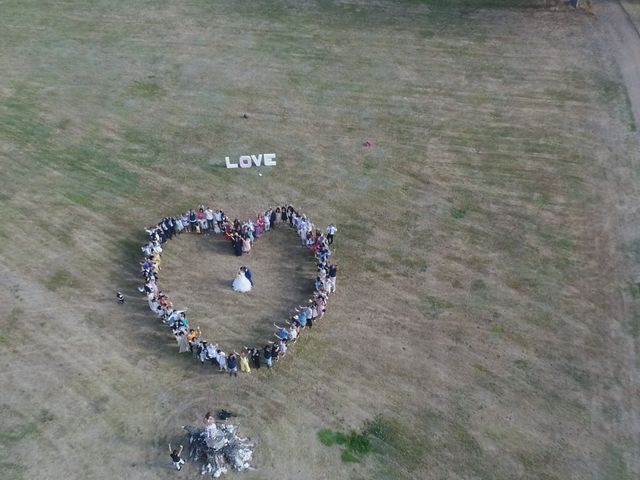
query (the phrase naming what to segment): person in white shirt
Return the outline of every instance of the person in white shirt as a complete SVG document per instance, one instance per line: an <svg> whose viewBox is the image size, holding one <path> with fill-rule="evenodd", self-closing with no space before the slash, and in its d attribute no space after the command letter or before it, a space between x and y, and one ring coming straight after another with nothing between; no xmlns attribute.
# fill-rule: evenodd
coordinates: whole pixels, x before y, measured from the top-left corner
<svg viewBox="0 0 640 480"><path fill-rule="evenodd" d="M222 231L223 213L220 209L217 209L214 213L214 218L217 224L219 230Z"/></svg>
<svg viewBox="0 0 640 480"><path fill-rule="evenodd" d="M155 313L157 312L157 308L161 305L156 301L156 295L152 293L147 294L149 308Z"/></svg>
<svg viewBox="0 0 640 480"><path fill-rule="evenodd" d="M203 420L203 424L205 432L207 438L212 438L215 434L217 427L214 419L210 412L207 412Z"/></svg>
<svg viewBox="0 0 640 480"><path fill-rule="evenodd" d="M334 237L338 230L333 224L329 224L326 231L327 233L327 241L330 246L333 243Z"/></svg>
<svg viewBox="0 0 640 480"><path fill-rule="evenodd" d="M218 345L216 344L208 344L205 353L206 359L210 360L212 365L217 365L218 360L217 355Z"/></svg>
<svg viewBox="0 0 640 480"><path fill-rule="evenodd" d="M152 254L153 250L153 244L151 241L146 244L146 245L142 247L142 250L146 258Z"/></svg>
<svg viewBox="0 0 640 480"><path fill-rule="evenodd" d="M289 339L290 339L294 342L295 342L298 336L298 328L295 323L292 323L288 330L289 335Z"/></svg>
<svg viewBox="0 0 640 480"><path fill-rule="evenodd" d="M271 225L271 219L272 209L269 209L264 215L265 231L270 231Z"/></svg>
<svg viewBox="0 0 640 480"><path fill-rule="evenodd" d="M213 231L214 227L214 213L210 207L207 207L205 211L205 217L208 225L208 229L209 231Z"/></svg>
<svg viewBox="0 0 640 480"><path fill-rule="evenodd" d="M218 349L216 353L217 353L217 361L219 366L219 370L222 371L227 371L226 353L219 349Z"/></svg>

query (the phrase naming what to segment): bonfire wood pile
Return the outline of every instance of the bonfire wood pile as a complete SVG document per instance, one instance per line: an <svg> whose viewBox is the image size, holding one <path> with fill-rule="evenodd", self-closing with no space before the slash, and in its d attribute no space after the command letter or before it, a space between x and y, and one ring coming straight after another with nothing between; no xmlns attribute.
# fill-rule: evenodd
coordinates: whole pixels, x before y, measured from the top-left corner
<svg viewBox="0 0 640 480"><path fill-rule="evenodd" d="M209 474L214 478L219 478L222 474L227 473L229 467L237 471L244 471L251 468L250 463L252 457L254 444L249 439L240 437L236 434L237 426L219 423L215 428L209 429L209 433L204 429L185 426L189 440L189 459L201 464L201 475Z"/></svg>

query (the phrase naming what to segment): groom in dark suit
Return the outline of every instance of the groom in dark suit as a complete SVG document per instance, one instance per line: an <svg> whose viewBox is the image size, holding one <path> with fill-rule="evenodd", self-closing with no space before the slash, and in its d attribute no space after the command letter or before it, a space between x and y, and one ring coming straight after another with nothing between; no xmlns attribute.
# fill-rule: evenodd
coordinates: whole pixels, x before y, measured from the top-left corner
<svg viewBox="0 0 640 480"><path fill-rule="evenodd" d="M254 285L254 283L252 279L252 274L250 270L250 269L245 266L242 266L241 269L245 276L250 282L253 287Z"/></svg>

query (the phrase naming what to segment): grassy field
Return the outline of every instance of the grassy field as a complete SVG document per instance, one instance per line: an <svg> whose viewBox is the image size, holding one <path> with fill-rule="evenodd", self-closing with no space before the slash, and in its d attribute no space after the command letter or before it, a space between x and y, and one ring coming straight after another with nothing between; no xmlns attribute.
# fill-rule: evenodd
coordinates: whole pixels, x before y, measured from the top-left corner
<svg viewBox="0 0 640 480"><path fill-rule="evenodd" d="M241 476L248 479L636 479L640 474L638 363L635 354L640 333L639 287L640 235L637 228L638 134L626 91L595 17L568 10L540 8L544 1L201 1L61 1L5 0L0 2L0 251L0 437L2 478L131 479L173 478L165 443L181 441L180 425L199 421L205 411L224 407L239 412L242 433L257 439L256 471ZM143 227L203 202L243 217L285 201L300 206L318 225L337 224L338 289L323 324L302 339L276 368L231 380L202 369L178 351L135 292ZM295 240L282 232L260 246L250 264L260 284L272 289L237 301L222 289L237 268L229 255L195 238L182 238L167 247L164 285L212 335L234 344L265 338L267 321L282 319L288 306L304 299ZM372 452L354 461L325 439L327 431L371 433ZM278 165L262 172L223 169L225 156L275 151ZM115 289L130 297L125 307L112 301ZM259 318L238 314L261 309Z"/></svg>
<svg viewBox="0 0 640 480"><path fill-rule="evenodd" d="M621 0L621 4L622 4L632 20L636 27L636 28L640 28L640 0Z"/></svg>

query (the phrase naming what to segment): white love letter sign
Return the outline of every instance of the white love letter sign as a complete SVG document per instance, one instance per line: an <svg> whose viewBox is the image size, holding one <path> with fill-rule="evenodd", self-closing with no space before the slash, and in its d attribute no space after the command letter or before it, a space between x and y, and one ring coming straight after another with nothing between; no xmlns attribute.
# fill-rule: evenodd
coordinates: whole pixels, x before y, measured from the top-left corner
<svg viewBox="0 0 640 480"><path fill-rule="evenodd" d="M276 163L275 159L276 155L272 153L273 154L265 154L263 155L264 161L264 165L267 166L274 166L277 164Z"/></svg>
<svg viewBox="0 0 640 480"><path fill-rule="evenodd" d="M251 166L251 157L249 156L240 156L239 159L239 164L240 168L250 168Z"/></svg>
<svg viewBox="0 0 640 480"><path fill-rule="evenodd" d="M276 154L272 153L266 154L250 155L243 155L239 157L237 163L232 163L229 158L230 157L225 157L226 164L226 168L230 169L241 168L245 169L253 166L260 167L261 165L268 166L275 166L276 164L275 157L276 159Z"/></svg>

